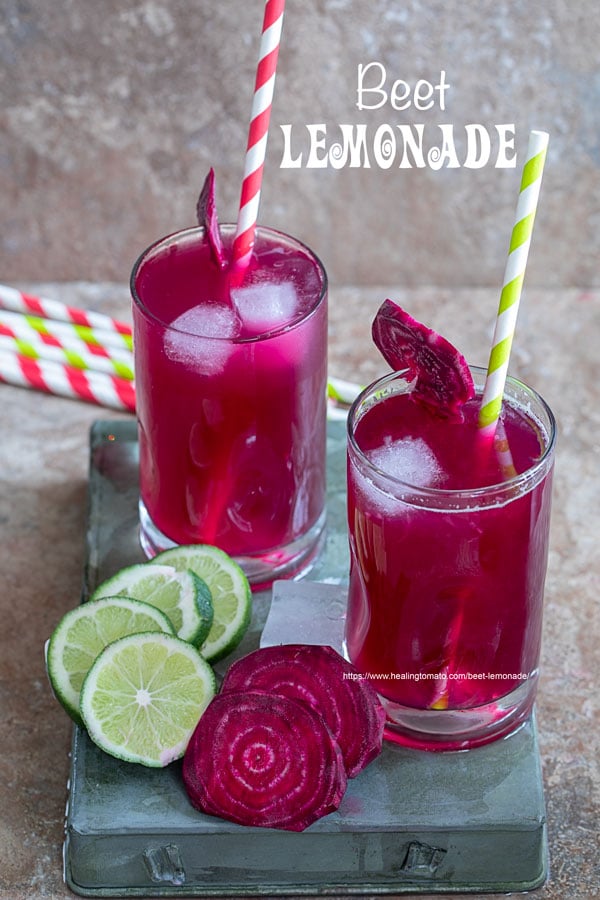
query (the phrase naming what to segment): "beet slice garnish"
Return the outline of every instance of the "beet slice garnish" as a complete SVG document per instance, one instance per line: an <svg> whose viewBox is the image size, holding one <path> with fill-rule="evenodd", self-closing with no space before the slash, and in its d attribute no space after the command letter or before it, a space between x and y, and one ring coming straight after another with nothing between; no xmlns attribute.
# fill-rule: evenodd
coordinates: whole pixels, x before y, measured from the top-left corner
<svg viewBox="0 0 600 900"><path fill-rule="evenodd" d="M306 704L322 717L341 749L348 778L354 777L381 752L385 719L385 712L372 685L360 675L355 667L329 646L302 644L285 644L259 649L234 662L228 671L220 692L248 690L265 692L270 696L281 695Z"/></svg>
<svg viewBox="0 0 600 900"><path fill-rule="evenodd" d="M437 415L456 420L462 420L461 406L475 395L472 376L466 360L451 343L428 327L417 321L392 300L386 299L380 307L373 322L372 329L373 340L389 365L394 371L408 370L409 378L416 381L411 396L424 404Z"/></svg>
<svg viewBox="0 0 600 900"><path fill-rule="evenodd" d="M183 761L183 779L191 804L207 814L221 817L239 824L301 831L323 816L337 809L345 792L347 778L340 748L320 716L308 706L289 698L250 691L237 692L231 691L214 698L203 714L189 742Z"/></svg>
<svg viewBox="0 0 600 900"><path fill-rule="evenodd" d="M227 265L218 222L215 194L215 176L214 171L211 167L206 178L198 199L196 212L199 225L204 227L209 241L214 261L221 270L225 269Z"/></svg>

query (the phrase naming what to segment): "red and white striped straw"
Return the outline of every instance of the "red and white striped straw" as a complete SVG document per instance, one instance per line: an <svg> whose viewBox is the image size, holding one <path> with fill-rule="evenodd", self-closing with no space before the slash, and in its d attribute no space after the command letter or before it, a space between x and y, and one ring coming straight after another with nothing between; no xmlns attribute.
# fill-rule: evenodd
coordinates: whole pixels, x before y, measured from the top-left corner
<svg viewBox="0 0 600 900"><path fill-rule="evenodd" d="M285 4L285 0L266 0L259 55L245 161L244 172L237 225L232 254L232 265L234 269L242 270L246 268L251 257L255 236L268 134Z"/></svg>
<svg viewBox="0 0 600 900"><path fill-rule="evenodd" d="M119 375L124 375L126 371L133 370L133 351L125 348L107 348L100 345L91 345L80 339L74 334L61 340L54 335L43 333L29 326L28 317L10 312L11 319L7 321L7 311L0 311L0 342L5 345L7 340L12 342L14 348L20 344L28 349L21 351L28 355L55 358L62 356L62 360L75 364L72 360L79 356L78 367L111 371Z"/></svg>
<svg viewBox="0 0 600 900"><path fill-rule="evenodd" d="M51 394L85 401L123 411L135 411L135 390L132 382L123 378L96 371L84 371L69 365L47 360L36 360L22 354L0 349L0 381L12 385L35 389Z"/></svg>
<svg viewBox="0 0 600 900"><path fill-rule="evenodd" d="M39 316L43 318L71 323L78 326L115 332L125 335L131 335L132 331L131 326L104 314L72 307L53 299L37 297L23 292L15 288L0 283L0 309L10 310L16 312Z"/></svg>

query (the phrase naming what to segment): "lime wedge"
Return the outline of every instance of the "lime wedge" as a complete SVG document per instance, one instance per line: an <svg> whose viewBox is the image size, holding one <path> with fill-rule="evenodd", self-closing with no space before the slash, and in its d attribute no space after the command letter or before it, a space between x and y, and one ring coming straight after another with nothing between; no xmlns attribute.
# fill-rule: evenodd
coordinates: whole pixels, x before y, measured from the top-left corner
<svg viewBox="0 0 600 900"><path fill-rule="evenodd" d="M108 596L125 596L146 602L156 607L166 614L172 623L176 633L181 638L199 647L207 636L213 621L213 609L211 593L206 583L196 573L170 565L151 566L147 563L140 563L125 568L106 580L93 592L91 599Z"/></svg>
<svg viewBox="0 0 600 900"><path fill-rule="evenodd" d="M163 767L182 756L200 717L216 692L216 678L210 666L194 646L174 636L154 632L129 635L109 644L100 654L89 670L81 689L80 708L81 716L91 738L101 749L113 756L150 767Z"/></svg>
<svg viewBox="0 0 600 900"><path fill-rule="evenodd" d="M248 580L240 566L227 554L214 546L206 545L183 545L163 551L152 560L151 564L174 566L179 571L189 569L201 578L209 587L213 602L214 616L213 622L204 643L200 645L203 656L208 660L214 662L228 655L241 641L250 623L252 606L251 601L251 592Z"/></svg>
<svg viewBox="0 0 600 900"><path fill-rule="evenodd" d="M66 613L53 631L47 646L46 661L48 674L55 696L75 721L82 724L79 708L80 690L86 674L97 657L107 644L126 635L138 632L160 631L173 634L174 630L166 615L151 605L130 598L118 597L108 597L88 602Z"/></svg>

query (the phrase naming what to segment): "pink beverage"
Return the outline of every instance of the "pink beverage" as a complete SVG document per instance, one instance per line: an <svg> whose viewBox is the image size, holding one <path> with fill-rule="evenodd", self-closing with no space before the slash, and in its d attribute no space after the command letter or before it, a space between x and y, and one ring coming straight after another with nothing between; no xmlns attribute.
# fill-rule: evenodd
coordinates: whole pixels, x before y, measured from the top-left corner
<svg viewBox="0 0 600 900"><path fill-rule="evenodd" d="M148 249L137 262L132 275L137 408L140 451L140 516L142 545L149 556L175 544L206 543L216 545L239 560L255 587L304 569L315 555L324 526L327 347L327 277L321 264L310 250L289 236L266 229L257 229L254 257L240 284L214 262L203 229L193 228L165 238ZM226 249L232 245L234 226L220 226Z"/></svg>
<svg viewBox="0 0 600 900"><path fill-rule="evenodd" d="M505 477L495 450L483 457L478 436L478 397L463 406L463 424L440 418L410 397L410 385L397 373L368 388L355 403L349 418L348 504L351 562L346 638L347 655L379 691L388 714L387 736L401 744L424 749L466 749L514 731L530 715L536 691L541 637L543 593L547 560L555 425L551 412L537 393L510 378L507 382L502 420L517 475ZM479 395L486 377L483 370L472 370Z"/></svg>

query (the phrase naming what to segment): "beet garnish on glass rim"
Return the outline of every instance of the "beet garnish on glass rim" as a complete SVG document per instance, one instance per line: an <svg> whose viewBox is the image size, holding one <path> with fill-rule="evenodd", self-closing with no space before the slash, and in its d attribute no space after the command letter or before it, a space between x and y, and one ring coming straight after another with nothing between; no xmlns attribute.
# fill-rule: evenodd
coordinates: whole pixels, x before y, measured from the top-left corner
<svg viewBox="0 0 600 900"><path fill-rule="evenodd" d="M211 167L206 178L199 196L196 211L199 225L204 227L209 241L214 261L222 271L228 266L221 238L216 207L215 190L215 176L213 168Z"/></svg>
<svg viewBox="0 0 600 900"><path fill-rule="evenodd" d="M409 379L415 381L412 397L425 405L438 416L461 421L463 404L473 398L475 392L472 376L466 360L451 343L431 329L416 320L392 300L386 299L379 308L372 325L373 340L386 361L394 371L407 370Z"/></svg>

